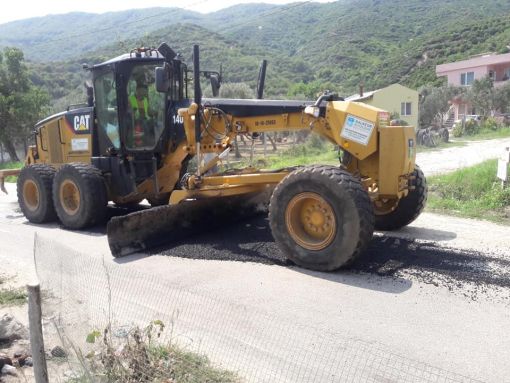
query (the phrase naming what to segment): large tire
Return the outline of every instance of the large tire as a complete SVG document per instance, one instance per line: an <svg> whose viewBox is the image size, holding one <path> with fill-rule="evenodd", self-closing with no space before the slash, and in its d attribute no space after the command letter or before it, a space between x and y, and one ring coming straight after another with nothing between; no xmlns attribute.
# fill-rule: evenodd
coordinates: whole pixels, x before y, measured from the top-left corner
<svg viewBox="0 0 510 383"><path fill-rule="evenodd" d="M57 217L55 211L52 198L52 185L56 170L49 165L41 164L32 164L34 165L25 166L21 171L17 181L17 194L18 200L21 210L26 218L33 223L42 223L54 221Z"/></svg>
<svg viewBox="0 0 510 383"><path fill-rule="evenodd" d="M378 230L382 230L389 231L398 229L408 225L416 219L424 209L427 199L428 190L425 176L419 167L415 165L415 169L412 175L414 178L414 189L409 192L407 196L401 199L393 210L386 214L378 214L376 209L375 224L375 228Z"/></svg>
<svg viewBox="0 0 510 383"><path fill-rule="evenodd" d="M440 128L438 132L440 138L442 142L446 143L449 142L449 133L448 129L444 128Z"/></svg>
<svg viewBox="0 0 510 383"><path fill-rule="evenodd" d="M92 165L81 163L72 163L64 165L60 168L55 176L53 184L53 200L56 212L60 220L65 227L71 229L82 229L103 222L106 216L107 196L107 191L105 181L100 171Z"/></svg>
<svg viewBox="0 0 510 383"><path fill-rule="evenodd" d="M424 139L425 131L422 129L421 129L417 131L416 136L416 141L417 145L424 145Z"/></svg>
<svg viewBox="0 0 510 383"><path fill-rule="evenodd" d="M269 217L272 233L278 245L288 259L305 268L322 271L331 271L348 264L365 249L372 237L374 226L374 217L373 208L368 194L360 182L349 173L341 168L330 166L310 166L295 170L285 177L276 187L270 200Z"/></svg>

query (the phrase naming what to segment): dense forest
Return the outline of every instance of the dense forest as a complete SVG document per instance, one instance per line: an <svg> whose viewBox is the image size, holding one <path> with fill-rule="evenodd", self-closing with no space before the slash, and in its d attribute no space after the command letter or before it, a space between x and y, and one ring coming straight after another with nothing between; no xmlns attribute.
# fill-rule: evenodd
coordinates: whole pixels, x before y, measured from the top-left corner
<svg viewBox="0 0 510 383"><path fill-rule="evenodd" d="M318 91L328 89L338 91L342 96L354 93L361 82L367 91L396 82L416 88L426 85L440 85L442 80L435 77L436 64L467 58L472 55L489 52L508 53L510 40L510 2L501 0L341 0L324 4L307 1L284 5L251 4L239 5L208 14L173 8L156 8L99 14L74 13L23 20L0 25L0 46L15 46L24 50L32 82L48 90L55 110L83 99L83 82L87 75L81 68L82 63L96 63L141 45L156 46L164 40L190 61L192 43L201 44L203 68L218 69L221 63L226 82L244 82L254 87L259 63L265 57L269 62L265 93L269 97L313 98Z"/></svg>

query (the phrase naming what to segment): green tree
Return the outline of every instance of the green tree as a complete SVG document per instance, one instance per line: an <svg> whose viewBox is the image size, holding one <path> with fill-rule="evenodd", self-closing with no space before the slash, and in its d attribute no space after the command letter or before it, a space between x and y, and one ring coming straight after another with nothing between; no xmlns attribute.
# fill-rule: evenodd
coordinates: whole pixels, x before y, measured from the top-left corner
<svg viewBox="0 0 510 383"><path fill-rule="evenodd" d="M16 48L5 48L0 54L0 141L12 160L19 161L15 148L16 144L23 143L25 144L35 122L40 119L43 114L46 110L49 100L47 93L39 88L33 86L29 78L27 69L24 62L23 52Z"/></svg>
<svg viewBox="0 0 510 383"><path fill-rule="evenodd" d="M290 88L287 95L293 98L302 98L314 100L324 91L332 88L326 84L325 84L318 80L317 80L307 83L300 82L293 85Z"/></svg>
<svg viewBox="0 0 510 383"><path fill-rule="evenodd" d="M494 89L494 99L493 103L494 109L502 113L506 113L510 112L510 83L505 85Z"/></svg>
<svg viewBox="0 0 510 383"><path fill-rule="evenodd" d="M449 102L455 97L462 97L464 92L463 88L449 86L437 87L426 86L420 89L419 120L419 124L421 128L426 128L431 125L441 125L445 118L451 106Z"/></svg>
<svg viewBox="0 0 510 383"><path fill-rule="evenodd" d="M484 119L490 116L491 112L495 110L495 93L492 80L487 76L483 78L475 80L469 90L467 95L467 99L476 110L477 114L481 115Z"/></svg>
<svg viewBox="0 0 510 383"><path fill-rule="evenodd" d="M220 97L224 98L243 99L250 99L255 98L255 92L245 83L223 83L220 88Z"/></svg>

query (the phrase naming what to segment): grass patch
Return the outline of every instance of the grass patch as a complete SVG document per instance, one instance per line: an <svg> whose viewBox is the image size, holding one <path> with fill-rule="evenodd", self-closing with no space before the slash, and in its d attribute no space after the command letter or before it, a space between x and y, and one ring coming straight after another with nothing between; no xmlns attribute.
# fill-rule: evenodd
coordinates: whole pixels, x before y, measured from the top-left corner
<svg viewBox="0 0 510 383"><path fill-rule="evenodd" d="M21 162L3 162L5 163L0 163L0 170L5 169L15 169L23 167L23 163ZM17 176L9 176L5 178L6 183L7 182L16 182L17 180Z"/></svg>
<svg viewBox="0 0 510 383"><path fill-rule="evenodd" d="M14 306L21 305L25 304L27 299L27 295L25 290L20 288L21 289L0 289L0 307L5 306Z"/></svg>
<svg viewBox="0 0 510 383"><path fill-rule="evenodd" d="M486 219L497 222L510 224L510 188L502 189L499 181L496 176L497 160L489 160L480 164L466 168L444 175L433 176L428 178L429 192L429 198L427 204L427 209L465 217Z"/></svg>
<svg viewBox="0 0 510 383"><path fill-rule="evenodd" d="M253 166L266 169L277 169L286 168L294 166L299 166L316 164L337 165L339 164L338 150L336 146L316 135L310 135L305 143L299 144L284 150L280 150L275 154L268 154L265 158L262 156L255 156L253 160ZM250 165L248 156L244 156L235 166L237 168L242 168Z"/></svg>
<svg viewBox="0 0 510 383"><path fill-rule="evenodd" d="M491 139L506 138L510 137L510 127L503 127L496 130L488 129L482 129L476 134L470 136L464 135L461 137L457 138L458 140L465 141L487 140Z"/></svg>
<svg viewBox="0 0 510 383"><path fill-rule="evenodd" d="M267 166L272 169L276 169L294 166L317 164L324 164L339 165L338 152L332 144L325 143L322 148L316 148L306 144L297 145L296 147L283 151L277 155L269 156L266 160Z"/></svg>

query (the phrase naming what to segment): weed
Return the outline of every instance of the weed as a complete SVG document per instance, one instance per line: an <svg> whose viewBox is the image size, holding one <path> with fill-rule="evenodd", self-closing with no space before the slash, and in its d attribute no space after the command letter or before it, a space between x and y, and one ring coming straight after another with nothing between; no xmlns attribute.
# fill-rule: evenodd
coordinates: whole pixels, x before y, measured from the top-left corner
<svg viewBox="0 0 510 383"><path fill-rule="evenodd" d="M68 383L91 383L91 377L100 381L129 383L142 382L165 383L198 383L202 382L219 383L237 383L241 381L237 375L231 372L213 367L206 356L182 350L174 344L164 344L159 341L165 326L161 321L153 321L145 328L134 327L122 341L114 341L109 327L102 332L94 330L87 337L87 343L98 343L98 350L93 351L86 355L87 365L87 373L71 379Z"/></svg>
<svg viewBox="0 0 510 383"><path fill-rule="evenodd" d="M7 306L22 305L26 303L27 297L26 291L23 289L0 289L0 306Z"/></svg>
<svg viewBox="0 0 510 383"><path fill-rule="evenodd" d="M430 209L463 216L477 218L483 218L501 222L510 221L506 210L510 205L510 188L502 188L496 176L497 165L496 160L490 160L468 168L461 169L450 174L435 176L428 179L430 194L428 202L428 206Z"/></svg>

